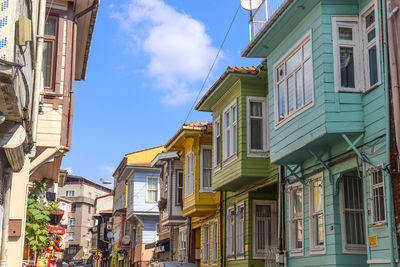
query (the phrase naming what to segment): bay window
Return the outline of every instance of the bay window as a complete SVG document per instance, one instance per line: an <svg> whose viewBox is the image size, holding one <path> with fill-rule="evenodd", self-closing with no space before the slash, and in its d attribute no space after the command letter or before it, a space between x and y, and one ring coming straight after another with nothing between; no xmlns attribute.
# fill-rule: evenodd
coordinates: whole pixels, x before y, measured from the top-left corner
<svg viewBox="0 0 400 267"><path fill-rule="evenodd" d="M186 160L185 165L186 169L185 178L185 195L186 197L192 194L193 194L193 189L194 169L194 154L191 150L186 156Z"/></svg>
<svg viewBox="0 0 400 267"><path fill-rule="evenodd" d="M203 191L212 191L212 147L210 146L206 146L202 145L200 151L200 180L200 190Z"/></svg>
<svg viewBox="0 0 400 267"><path fill-rule="evenodd" d="M54 17L49 17L46 21L44 30L45 38L43 45L43 67L42 65L44 87L49 89L53 89L54 73L55 66L56 48L57 19Z"/></svg>
<svg viewBox="0 0 400 267"><path fill-rule="evenodd" d="M237 109L236 98L225 110L224 112L223 119L224 130L223 135L223 159L225 160L235 155L236 155L237 149Z"/></svg>
<svg viewBox="0 0 400 267"><path fill-rule="evenodd" d="M276 110L275 111L275 125L277 126L282 122L293 116L294 114L298 114L302 109L313 102L313 79L312 56L311 33L308 33L305 37L288 52L278 63L274 65L275 93L274 92Z"/></svg>
<svg viewBox="0 0 400 267"><path fill-rule="evenodd" d="M248 156L258 156L256 155L264 156L266 155L267 145L267 128L266 117L267 115L265 101L266 103L266 97L260 97L248 96L247 99L247 144L247 152Z"/></svg>

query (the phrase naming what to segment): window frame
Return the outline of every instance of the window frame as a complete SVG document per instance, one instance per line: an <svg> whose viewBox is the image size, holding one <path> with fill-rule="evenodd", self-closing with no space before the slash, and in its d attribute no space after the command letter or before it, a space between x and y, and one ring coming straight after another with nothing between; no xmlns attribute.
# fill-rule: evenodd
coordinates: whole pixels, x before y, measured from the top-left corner
<svg viewBox="0 0 400 267"><path fill-rule="evenodd" d="M75 232L68 232L68 241L73 240L74 240L75 236Z"/></svg>
<svg viewBox="0 0 400 267"><path fill-rule="evenodd" d="M194 155L193 151L189 151L186 155L185 166L185 187L184 185L185 191L185 198L189 197L189 196L193 195L194 191L193 186L194 188L194 170L195 164ZM189 171L189 161L191 161L191 168ZM191 190L189 191L188 189L190 188Z"/></svg>
<svg viewBox="0 0 400 267"><path fill-rule="evenodd" d="M365 245L351 245L347 244L347 237L345 221L345 209L344 204L345 206L344 188L344 184L343 179L347 172L344 172L340 178L339 189L340 209L342 241L342 243L343 253L348 254L367 254L367 236L365 232L364 233ZM362 216L362 220L361 220L364 225L364 230L366 230L365 219L365 207L366 203L363 203ZM362 191L364 190L363 185L363 179L359 178L361 179L361 187ZM364 197L362 197L362 198L364 202ZM363 196L364 192L362 192Z"/></svg>
<svg viewBox="0 0 400 267"><path fill-rule="evenodd" d="M266 157L268 153L267 153L269 146L269 139L268 116L268 112L267 97L251 96L247 96L247 102L246 100L247 106L246 116L247 122L247 157ZM262 104L262 114L261 118L262 122L262 133L263 149L251 149L251 121L252 117L250 111L250 102L257 102Z"/></svg>
<svg viewBox="0 0 400 267"><path fill-rule="evenodd" d="M289 221L288 219L289 227L289 247L290 257L303 256L304 254L304 247L305 243L304 240L305 238L304 229L304 186L300 182L298 182L293 184L288 188L289 194L288 193L289 201ZM301 189L302 195L302 209L301 216L299 217L294 218L293 215L293 201L292 192L297 189ZM294 225L294 221L298 222L296 221L298 220L302 220L302 225L303 229L302 236L302 248L295 248L294 245L295 240Z"/></svg>
<svg viewBox="0 0 400 267"><path fill-rule="evenodd" d="M213 165L212 167L212 146L210 145L201 145L200 148L200 192L213 192L212 187ZM210 158L211 162L210 169L210 180L211 186L209 187L205 187L203 186L204 172L204 167L203 156L204 150L210 150L211 152Z"/></svg>
<svg viewBox="0 0 400 267"><path fill-rule="evenodd" d="M372 227L386 225L387 221L387 212L386 195L385 188L386 190L385 181L385 175L383 167L383 163L379 165L375 166L368 169L367 173L369 178L370 190L370 195L371 217L371 222L370 224ZM374 202L374 196L373 192L375 188L379 188L382 187L383 189L383 204L384 208L385 220L377 221L374 214L375 214L375 210L376 208ZM375 184L373 182L373 174L381 171L382 175L382 182Z"/></svg>
<svg viewBox="0 0 400 267"><path fill-rule="evenodd" d="M223 150L221 130L221 119L219 114L214 120L213 123L213 151L213 156L214 156L213 160L214 172L217 172L219 169L220 171L222 160L223 154ZM218 154L217 144L217 140L218 136L220 140L219 148L219 152L220 162L217 162ZM218 128L218 132L217 130Z"/></svg>
<svg viewBox="0 0 400 267"><path fill-rule="evenodd" d="M378 12L377 5L376 1L371 1L367 6L362 9L360 13L360 27L362 28L360 31L362 35L362 39L363 51L364 60L369 63L365 65L366 67L364 72L366 76L365 79L368 82L365 86L364 93L377 87L381 84L381 71L380 48L379 27L378 18ZM375 40L377 63L377 81L374 85L370 85L370 68L368 51L369 47L371 47L374 45L370 45L368 41L368 31L365 27L365 17L374 9L375 18L375 22L370 25L375 25Z"/></svg>
<svg viewBox="0 0 400 267"><path fill-rule="evenodd" d="M43 79L43 87L45 90L54 92L56 88L55 87L55 80L57 61L57 57L56 50L57 52L58 35L59 21L59 17L55 15L49 15L47 19L47 20L54 19L55 21L55 34L53 35L44 34L44 38L43 42L46 43L51 43L52 48L50 61L49 86L45 86L44 83L44 76ZM43 73L43 68L42 71Z"/></svg>
<svg viewBox="0 0 400 267"><path fill-rule="evenodd" d="M225 166L237 159L238 147L238 116L237 116L239 112L238 111L237 99L235 98L224 110L222 116L223 117L222 122L223 135L222 142L222 148L223 146L222 153L223 153L222 160L222 165ZM235 132L234 129L236 126L236 151L229 155L227 154L228 144L230 149L234 148L235 139L233 133ZM229 121L229 127L226 127L226 114L230 112ZM232 116L234 108L236 108L236 119L237 120L233 121L233 116ZM229 145L227 142L227 134L228 130L231 134L230 135Z"/></svg>
<svg viewBox="0 0 400 267"><path fill-rule="evenodd" d="M271 245L270 249L277 249L277 210L276 212L277 206L277 201L273 200L253 200L253 213L253 259L267 259L265 258L272 259L272 258L273 257L268 257L267 258L266 253L259 253L257 247L256 242L257 238L256 238L258 233L256 231L256 207L257 205L266 206L270 206L271 216ZM274 253L273 258L274 259L275 259L275 255Z"/></svg>
<svg viewBox="0 0 400 267"><path fill-rule="evenodd" d="M218 265L219 260L218 257L219 246L218 233L219 232L218 227L218 219L216 219L212 222L211 226L212 225L211 248L211 264L214 265ZM215 225L215 230L214 228ZM214 249L215 247L215 251Z"/></svg>
<svg viewBox="0 0 400 267"><path fill-rule="evenodd" d="M302 36L298 42L290 48L286 54L278 60L276 62L273 66L274 98L274 127L276 131L278 129L306 110L310 108L314 105L314 83L313 74L314 70L313 63L313 55L312 30L310 30L303 36ZM302 49L301 47L307 43L309 40L310 42L311 55L305 59L302 60L301 67L304 69L304 63L310 60L311 62L312 74L311 81L311 101L308 103L303 103L302 107L295 109L295 111L290 114L287 114L286 118L279 120L279 99L277 73L278 68L283 64L300 49ZM290 74L285 74L283 78L283 82L287 83L287 79L294 74L300 69L298 65ZM285 85L285 98L288 103L287 95L287 89ZM303 86L304 88L304 71L303 72ZM287 102L284 109L288 108ZM302 89L305 93L305 88ZM295 103L297 100L295 98Z"/></svg>
<svg viewBox="0 0 400 267"><path fill-rule="evenodd" d="M246 217L245 202L243 201L236 204L235 223L235 228L236 232L235 237L236 237L235 244L235 249L236 259L244 259L245 251L245 215ZM238 239L240 233L239 232L239 226L238 219L240 219L238 216L238 212L241 207L243 208L242 230L243 238L242 243L243 244L238 244L239 237ZM242 249L242 252L238 251L239 245L241 245Z"/></svg>
<svg viewBox="0 0 400 267"><path fill-rule="evenodd" d="M184 195L183 193L184 189L184 185L183 187L185 176L184 178L184 173L183 169L177 169L176 172L176 193L175 202L175 206L182 206ZM179 173L183 174L182 175L182 184L183 185L179 186ZM179 202L179 189L181 189L181 194L182 194L181 198L182 202Z"/></svg>
<svg viewBox="0 0 400 267"><path fill-rule="evenodd" d="M178 237L178 257L179 261L184 262L188 262L188 256L187 252L188 244L188 237L187 228L186 226L184 227L179 228ZM184 248L183 246L182 248L182 244L185 244ZM183 255L183 259L182 257Z"/></svg>
<svg viewBox="0 0 400 267"><path fill-rule="evenodd" d="M159 196L159 177L155 176L146 176L146 203L157 203ZM156 189L149 189L149 180L151 179L155 179L156 181ZM150 197L149 190L151 191L155 191L156 193L156 197L155 201L149 200L149 195Z"/></svg>
<svg viewBox="0 0 400 267"><path fill-rule="evenodd" d="M66 197L74 197L75 195L75 190L67 190L65 194Z"/></svg>
<svg viewBox="0 0 400 267"><path fill-rule="evenodd" d="M69 226L75 226L76 224L76 218L69 218Z"/></svg>
<svg viewBox="0 0 400 267"><path fill-rule="evenodd" d="M325 254L326 250L325 251L326 245L326 231L325 226L326 228L325 213L325 198L324 183L323 172L315 175L309 178L309 183L308 181L309 187L309 226L310 254ZM319 245L315 244L315 230L319 229L314 229L315 225L313 221L313 217L318 215L322 215L323 219L323 227L324 245ZM314 203L313 183L321 181L322 187L322 211L317 212L313 213L314 207ZM304 191L303 193L303 201L304 199ZM303 224L304 226L304 221Z"/></svg>
<svg viewBox="0 0 400 267"><path fill-rule="evenodd" d="M334 84L336 92L363 92L364 84L364 78L361 72L364 68L362 65L362 58L360 46L359 16L332 16L332 34L333 48L334 70ZM341 87L340 60L340 46L349 47L353 47L354 65L354 78L355 88ZM338 28L340 27L352 28L352 34L354 37L354 41L339 41L338 37Z"/></svg>
<svg viewBox="0 0 400 267"><path fill-rule="evenodd" d="M203 254L202 261L203 259L203 264L209 264L210 248L210 228L208 223L207 223L203 225L203 239L204 237L203 244ZM207 236L205 233L207 228Z"/></svg>
<svg viewBox="0 0 400 267"><path fill-rule="evenodd" d="M226 251L227 259L234 259L236 254L236 250L235 245L236 244L235 240L236 235L235 230L236 230L235 217L235 206L231 206L227 208L226 215L226 243L227 243L226 247ZM228 224L230 218L232 221L232 225ZM231 229L233 233L229 233L229 229ZM232 212L231 216L233 217L231 219L230 217L230 212ZM229 251L230 247L230 246L231 244L231 249L233 250ZM231 234L230 236L228 235Z"/></svg>

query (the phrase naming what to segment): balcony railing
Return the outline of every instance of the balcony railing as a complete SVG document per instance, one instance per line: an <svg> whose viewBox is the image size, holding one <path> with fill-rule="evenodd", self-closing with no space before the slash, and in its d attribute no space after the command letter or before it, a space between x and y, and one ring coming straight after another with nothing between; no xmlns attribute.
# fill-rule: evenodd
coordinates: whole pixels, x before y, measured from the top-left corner
<svg viewBox="0 0 400 267"><path fill-rule="evenodd" d="M252 11L250 11L249 32L250 41L252 41L257 34L268 20L272 17L279 8L286 0L263 0L260 6L256 9Z"/></svg>

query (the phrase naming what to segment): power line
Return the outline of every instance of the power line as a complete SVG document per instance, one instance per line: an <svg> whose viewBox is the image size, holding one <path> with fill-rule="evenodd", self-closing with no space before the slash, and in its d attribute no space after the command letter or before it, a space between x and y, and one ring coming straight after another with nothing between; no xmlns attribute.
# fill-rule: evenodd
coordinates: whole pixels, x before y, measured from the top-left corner
<svg viewBox="0 0 400 267"><path fill-rule="evenodd" d="M239 4L236 10L228 29L221 44L217 53L210 68L204 81L193 103L193 104L189 110L189 111L184 121L184 123L186 123L189 116L190 116L191 112L194 108L197 101L200 95L203 90L205 85L218 58L224 44L236 18L241 5Z"/></svg>

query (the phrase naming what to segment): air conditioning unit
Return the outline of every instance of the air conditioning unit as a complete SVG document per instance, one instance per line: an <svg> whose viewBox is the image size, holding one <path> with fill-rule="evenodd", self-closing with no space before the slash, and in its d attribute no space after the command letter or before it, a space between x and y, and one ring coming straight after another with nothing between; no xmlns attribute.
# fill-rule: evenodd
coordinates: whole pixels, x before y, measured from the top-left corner
<svg viewBox="0 0 400 267"><path fill-rule="evenodd" d="M107 230L112 230L112 225L111 224L107 224Z"/></svg>

